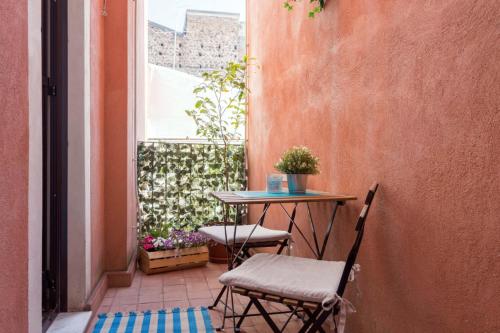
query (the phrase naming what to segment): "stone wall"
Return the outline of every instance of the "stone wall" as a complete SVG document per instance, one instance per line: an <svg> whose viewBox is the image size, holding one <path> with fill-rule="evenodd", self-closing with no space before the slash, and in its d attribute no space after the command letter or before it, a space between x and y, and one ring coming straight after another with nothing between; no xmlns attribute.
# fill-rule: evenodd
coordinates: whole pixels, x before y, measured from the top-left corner
<svg viewBox="0 0 500 333"><path fill-rule="evenodd" d="M153 64L166 67L172 67L173 65L174 46L175 36L176 32L173 30L150 21L148 29L148 61ZM176 35L179 37L179 34Z"/></svg>
<svg viewBox="0 0 500 333"><path fill-rule="evenodd" d="M242 58L245 53L244 30L244 24L240 24L238 14L197 11L187 10L184 31L180 33L166 27L153 22L149 22L149 63L167 67L173 67L178 70L198 76L203 72L222 68L230 61L236 61Z"/></svg>

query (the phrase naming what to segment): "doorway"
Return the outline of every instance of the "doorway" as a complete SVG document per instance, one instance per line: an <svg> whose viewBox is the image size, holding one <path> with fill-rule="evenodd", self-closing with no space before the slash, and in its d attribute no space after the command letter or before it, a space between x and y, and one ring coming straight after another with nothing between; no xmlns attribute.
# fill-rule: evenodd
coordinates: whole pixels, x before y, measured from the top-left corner
<svg viewBox="0 0 500 333"><path fill-rule="evenodd" d="M42 306L43 330L45 331L59 312L66 310L67 304L67 115L68 106L67 99L67 0L54 1L50 0L42 0L42 62L43 92L42 96L43 126L43 227L42 240Z"/></svg>

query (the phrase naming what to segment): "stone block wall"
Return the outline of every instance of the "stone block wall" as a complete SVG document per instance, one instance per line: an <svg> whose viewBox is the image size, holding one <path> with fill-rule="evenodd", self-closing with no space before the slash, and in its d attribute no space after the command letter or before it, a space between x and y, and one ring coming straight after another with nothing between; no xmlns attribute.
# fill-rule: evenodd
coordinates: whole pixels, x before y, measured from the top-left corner
<svg viewBox="0 0 500 333"><path fill-rule="evenodd" d="M149 63L161 66L170 67L200 77L202 72L223 68L228 62L240 60L245 53L244 30L244 24L239 23L239 14L197 11L187 10L184 32L180 33L153 22L149 22Z"/></svg>

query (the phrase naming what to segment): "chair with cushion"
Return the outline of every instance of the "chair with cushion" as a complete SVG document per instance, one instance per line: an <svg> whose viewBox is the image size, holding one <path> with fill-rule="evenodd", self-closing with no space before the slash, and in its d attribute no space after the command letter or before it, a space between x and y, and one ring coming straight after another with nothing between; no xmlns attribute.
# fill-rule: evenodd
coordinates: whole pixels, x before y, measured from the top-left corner
<svg viewBox="0 0 500 333"><path fill-rule="evenodd" d="M356 227L357 235L346 261L328 261L271 254L257 254L245 261L238 267L221 275L219 280L225 287L231 287L232 291L250 298L250 304L245 311L243 317L247 314L250 306L254 305L264 318L274 332L282 332L284 328L280 329L260 302L262 300L281 303L295 308L295 311L301 311L308 317L303 320L303 327L299 332L310 332L323 331L322 326L328 316L333 314L336 318L335 327L337 332L342 332L345 322L346 311L353 306L346 300L342 298L347 282L353 279L355 270L359 267L355 263L363 236L365 223L372 201L379 185L375 183L370 189L366 198L365 203L357 221Z"/></svg>
<svg viewBox="0 0 500 333"><path fill-rule="evenodd" d="M229 253L236 253L236 258L228 258L228 263L229 269L232 269L234 264L238 265L251 256L249 250L253 248L272 247L279 246L277 253L280 254L289 243L291 238L291 230L293 225L290 221L288 230L274 230L263 227L265 214L269 206L265 205L263 214L256 225L227 225L209 226L200 228L199 232L208 238L215 242L225 246ZM213 303L209 308L213 308L217 306L227 288L224 285ZM292 214L295 215L296 206ZM229 251L229 249L233 249L233 252ZM230 261L234 259L234 263Z"/></svg>

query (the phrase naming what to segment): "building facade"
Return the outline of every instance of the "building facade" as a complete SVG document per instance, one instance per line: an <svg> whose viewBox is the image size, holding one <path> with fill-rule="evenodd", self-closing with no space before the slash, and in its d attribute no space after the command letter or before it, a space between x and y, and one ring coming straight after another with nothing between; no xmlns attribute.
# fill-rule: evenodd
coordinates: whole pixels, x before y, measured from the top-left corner
<svg viewBox="0 0 500 333"><path fill-rule="evenodd" d="M203 11L187 10L184 29L180 32L150 21L148 35L148 47L149 63L156 65L173 68L200 77L202 72L223 68L228 62L240 60L245 53L245 33L244 24L239 21L239 14Z"/></svg>

